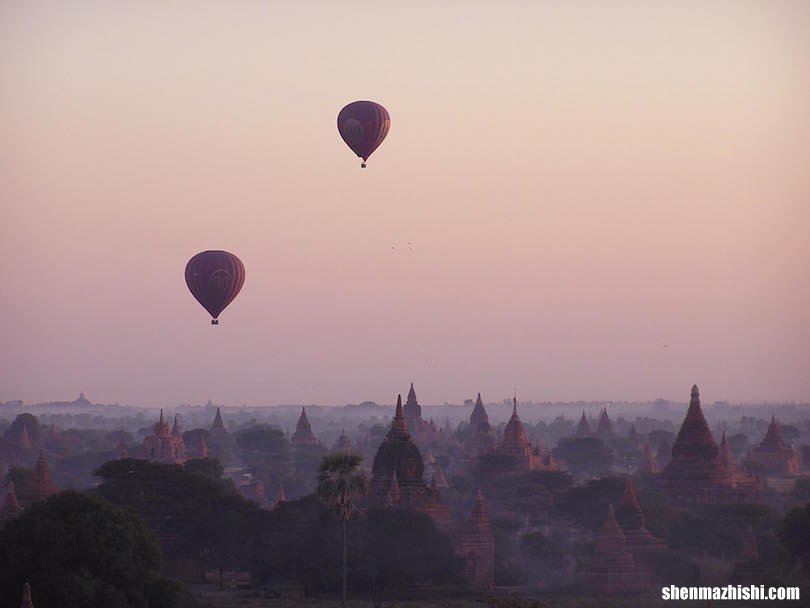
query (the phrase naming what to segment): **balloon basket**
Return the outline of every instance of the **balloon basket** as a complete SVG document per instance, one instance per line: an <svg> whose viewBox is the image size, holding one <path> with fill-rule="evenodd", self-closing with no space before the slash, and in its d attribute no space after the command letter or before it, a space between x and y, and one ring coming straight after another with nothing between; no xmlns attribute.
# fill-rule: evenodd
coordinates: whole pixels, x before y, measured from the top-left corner
<svg viewBox="0 0 810 608"><path fill-rule="evenodd" d="M216 319L212 319L211 321L211 325L218 325L219 323L220 322Z"/></svg>
<svg viewBox="0 0 810 608"><path fill-rule="evenodd" d="M361 164L361 168L366 168L366 163L364 162L362 163Z"/></svg>

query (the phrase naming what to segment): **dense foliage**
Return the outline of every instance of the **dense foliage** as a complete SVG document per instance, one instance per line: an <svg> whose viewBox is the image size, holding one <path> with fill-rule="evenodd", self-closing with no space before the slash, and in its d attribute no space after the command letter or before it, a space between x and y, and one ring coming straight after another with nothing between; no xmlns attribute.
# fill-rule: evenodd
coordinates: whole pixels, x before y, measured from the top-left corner
<svg viewBox="0 0 810 608"><path fill-rule="evenodd" d="M18 608L24 582L31 582L35 606L69 606L73 608L175 606L173 584L159 579L160 555L155 538L140 519L130 511L123 510L92 494L66 491L31 506L22 515L6 524L0 532L0 606Z"/></svg>

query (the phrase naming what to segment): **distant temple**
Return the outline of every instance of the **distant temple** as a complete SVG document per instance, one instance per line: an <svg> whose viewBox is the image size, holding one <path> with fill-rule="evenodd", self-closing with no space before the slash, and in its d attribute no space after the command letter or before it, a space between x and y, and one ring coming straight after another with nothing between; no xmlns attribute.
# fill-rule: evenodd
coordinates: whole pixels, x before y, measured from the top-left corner
<svg viewBox="0 0 810 608"><path fill-rule="evenodd" d="M593 594L622 595L645 591L649 586L649 580L644 572L637 567L632 551L627 547L627 540L616 519L613 505L610 505L607 518L596 538L594 554L590 562L578 575L578 582Z"/></svg>
<svg viewBox="0 0 810 608"><path fill-rule="evenodd" d="M596 436L604 439L605 438L612 437L614 433L612 423L609 418L607 413L606 408L603 408L598 423L596 431Z"/></svg>
<svg viewBox="0 0 810 608"><path fill-rule="evenodd" d="M52 480L49 468L43 450L40 450L39 458L35 464L34 470L34 474L31 481L35 500L43 500L56 493L58 489Z"/></svg>
<svg viewBox="0 0 810 608"><path fill-rule="evenodd" d="M345 433L345 429L343 429L340 435L336 441L332 448L332 453L350 453L354 451L351 441Z"/></svg>
<svg viewBox="0 0 810 608"><path fill-rule="evenodd" d="M639 464L638 471L639 473L648 475L656 473L658 471L655 457L653 454L652 448L648 440L642 444L641 453L641 458Z"/></svg>
<svg viewBox="0 0 810 608"><path fill-rule="evenodd" d="M781 435L777 421L773 416L763 440L751 450L748 459L749 466L756 472L768 475L794 475L799 473L799 459L791 444L785 442Z"/></svg>
<svg viewBox="0 0 810 608"><path fill-rule="evenodd" d="M390 429L377 451L373 460L372 475L368 500L370 505L375 506L404 507L428 514L441 529L448 530L451 524L450 512L445 505L440 502L437 491L427 487L423 478L424 472L424 465L420 451L411 437L403 411L401 395L397 402L395 415Z"/></svg>
<svg viewBox="0 0 810 608"><path fill-rule="evenodd" d="M215 440L229 439L230 433L224 425L219 406L217 408L215 417L209 432L210 437Z"/></svg>
<svg viewBox="0 0 810 608"><path fill-rule="evenodd" d="M591 431L590 426L586 417L584 409L576 429L575 433L575 437L579 438L590 437L591 435Z"/></svg>
<svg viewBox="0 0 810 608"><path fill-rule="evenodd" d="M661 473L661 479L666 490L671 497L690 502L714 503L739 501L756 489L757 481L742 475L735 475L724 462L707 424L701 408L698 387L692 386L690 405L683 423L672 449L672 458Z"/></svg>
<svg viewBox="0 0 810 608"><path fill-rule="evenodd" d="M474 586L483 589L491 589L494 585L495 555L495 542L489 519L487 508L483 496L479 490L470 516L459 532L455 550L464 563L465 579Z"/></svg>
<svg viewBox="0 0 810 608"><path fill-rule="evenodd" d="M149 460L172 464L182 464L187 460L186 453L186 447L181 434L177 416L175 416L173 430L169 430L168 422L164 419L163 411L161 408L159 421L155 423L152 434L143 439L143 448L145 457Z"/></svg>
<svg viewBox="0 0 810 608"><path fill-rule="evenodd" d="M628 549L632 552L637 564L641 567L649 566L654 558L666 549L666 543L652 535L646 527L645 517L637 498L634 484L631 478L627 476L623 496L617 513L617 517L626 538Z"/></svg>
<svg viewBox="0 0 810 608"><path fill-rule="evenodd" d="M1 509L0 510L0 521L6 521L15 517L20 514L22 510L16 495L14 481L8 480L6 491L6 496Z"/></svg>
<svg viewBox="0 0 810 608"><path fill-rule="evenodd" d="M542 454L539 448L533 446L528 442L523 424L520 419L517 412L517 402L516 395L513 399L513 413L504 430L502 439L496 450L496 454L513 457L519 470L555 470L556 466L548 451Z"/></svg>
<svg viewBox="0 0 810 608"><path fill-rule="evenodd" d="M490 424L488 416L483 404L480 393L478 393L474 407L469 420L469 425L465 432L464 443L468 452L475 456L479 456L493 453L496 449L496 441L493 430Z"/></svg>
<svg viewBox="0 0 810 608"><path fill-rule="evenodd" d="M296 431L292 435L290 440L293 447L307 446L310 445L318 445L318 439L314 434L310 423L306 415L305 408L302 407L302 410L296 427Z"/></svg>
<svg viewBox="0 0 810 608"><path fill-rule="evenodd" d="M433 421L427 422L422 418L422 409L418 402L413 383L411 383L406 402L403 411L408 427L416 440L422 442L434 442L440 440L443 436Z"/></svg>

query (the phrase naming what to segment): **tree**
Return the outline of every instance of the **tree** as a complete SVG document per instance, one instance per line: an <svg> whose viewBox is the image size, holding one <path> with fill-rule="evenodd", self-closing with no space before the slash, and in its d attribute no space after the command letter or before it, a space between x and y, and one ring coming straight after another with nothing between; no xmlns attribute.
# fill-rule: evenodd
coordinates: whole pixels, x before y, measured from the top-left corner
<svg viewBox="0 0 810 608"><path fill-rule="evenodd" d="M614 452L599 438L592 437L576 438L569 437L561 440L553 452L554 457L564 462L570 472L575 474L597 476L603 476L609 473L616 459Z"/></svg>
<svg viewBox="0 0 810 608"><path fill-rule="evenodd" d="M355 508L352 498L365 495L367 487L367 481L364 473L358 473L358 468L363 459L359 456L351 453L338 453L324 456L319 467L317 494L324 506L340 521L342 530L342 576L341 601L345 607L347 591L347 534L348 522Z"/></svg>
<svg viewBox="0 0 810 608"><path fill-rule="evenodd" d="M810 503L806 503L803 507L794 508L787 513L779 528L778 533L779 538L786 547L793 557L800 561L807 572L810 573Z"/></svg>
<svg viewBox="0 0 810 608"><path fill-rule="evenodd" d="M218 466L216 461L193 460L193 473L178 465L172 465L134 459L122 459L105 463L95 474L103 480L96 490L112 503L134 509L163 540L164 555L169 559L185 558L198 560L201 564L221 570L235 562L240 566L245 559L242 549L251 538L261 514L257 505L243 498L227 480L210 478L211 469Z"/></svg>
<svg viewBox="0 0 810 608"><path fill-rule="evenodd" d="M0 532L0 598L18 600L24 583L30 581L37 605L88 608L100 606L114 606L118 608L140 607L150 605L171 607L177 604L166 596L168 585L159 578L160 556L156 540L141 520L132 512L117 508L94 494L66 491L31 506L20 516L8 522Z"/></svg>

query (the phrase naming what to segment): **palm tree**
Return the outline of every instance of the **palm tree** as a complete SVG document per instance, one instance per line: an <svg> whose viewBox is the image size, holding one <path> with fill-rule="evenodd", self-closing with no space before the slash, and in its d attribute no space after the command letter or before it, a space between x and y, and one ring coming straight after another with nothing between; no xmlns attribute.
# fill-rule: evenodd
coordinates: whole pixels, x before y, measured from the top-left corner
<svg viewBox="0 0 810 608"><path fill-rule="evenodd" d="M366 495L367 481L364 472L358 472L358 468L363 459L359 456L351 453L335 453L323 457L319 468L317 493L322 503L341 523L343 548L342 561L342 586L341 593L342 605L345 605L347 593L347 529L349 520L355 508L351 498Z"/></svg>

